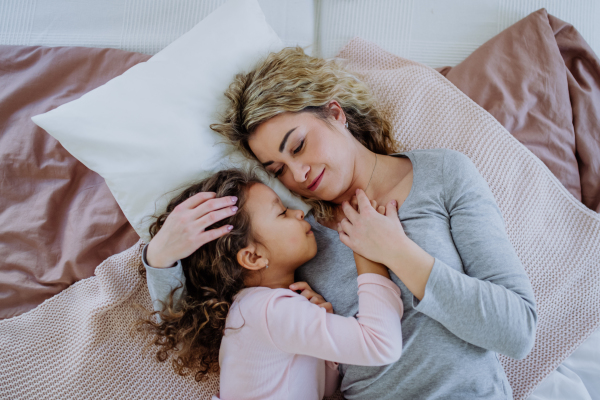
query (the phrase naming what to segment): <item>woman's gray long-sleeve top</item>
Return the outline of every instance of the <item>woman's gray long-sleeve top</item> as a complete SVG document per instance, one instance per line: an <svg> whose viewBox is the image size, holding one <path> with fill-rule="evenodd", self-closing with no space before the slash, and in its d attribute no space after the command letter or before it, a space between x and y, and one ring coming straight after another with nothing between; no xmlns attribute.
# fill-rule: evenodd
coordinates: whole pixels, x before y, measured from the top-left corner
<svg viewBox="0 0 600 400"><path fill-rule="evenodd" d="M537 318L533 290L523 267L506 235L503 218L488 185L469 158L461 153L445 149L407 151L394 155L409 158L413 166L413 187L399 210L399 216L407 236L436 259L422 301L418 301L401 281L391 272L391 278L401 289L405 312L402 319L403 353L398 362L384 367L371 367L340 365L342 391L347 399L512 399L512 391L496 353L515 358L524 358L533 346ZM337 232L321 226L309 216L319 249L317 256L299 268L296 275L298 281L307 281L312 288L332 304L336 313L345 316L355 316L358 311L357 283L352 251L340 242ZM184 281L183 273L146 267L153 273L147 276L153 300L165 299L171 288Z"/></svg>

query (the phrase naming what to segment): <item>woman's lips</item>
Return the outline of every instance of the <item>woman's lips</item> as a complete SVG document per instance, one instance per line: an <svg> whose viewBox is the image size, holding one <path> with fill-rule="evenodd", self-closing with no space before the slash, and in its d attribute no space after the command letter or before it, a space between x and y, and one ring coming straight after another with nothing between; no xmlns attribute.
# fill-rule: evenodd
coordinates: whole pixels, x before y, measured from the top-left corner
<svg viewBox="0 0 600 400"><path fill-rule="evenodd" d="M319 185L323 177L325 169L323 169L322 173L316 179L308 188L311 191L315 191L316 189Z"/></svg>

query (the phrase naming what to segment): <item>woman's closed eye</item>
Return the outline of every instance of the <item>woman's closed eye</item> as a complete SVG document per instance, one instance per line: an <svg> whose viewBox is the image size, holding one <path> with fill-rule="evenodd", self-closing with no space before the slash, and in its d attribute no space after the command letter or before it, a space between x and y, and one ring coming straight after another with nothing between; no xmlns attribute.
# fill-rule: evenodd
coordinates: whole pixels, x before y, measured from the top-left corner
<svg viewBox="0 0 600 400"><path fill-rule="evenodd" d="M303 147L304 143L304 138L300 143L298 147L295 150L294 148L293 154L297 154Z"/></svg>
<svg viewBox="0 0 600 400"><path fill-rule="evenodd" d="M300 143L298 147L295 148L292 152L293 155L295 155L301 151L304 146L304 144L305 140L303 139ZM274 172L274 176L276 177L280 176L283 172L284 168L284 166Z"/></svg>
<svg viewBox="0 0 600 400"><path fill-rule="evenodd" d="M280 214L278 215L282 216L280 215L285 215L288 210L288 208L284 208L286 209Z"/></svg>

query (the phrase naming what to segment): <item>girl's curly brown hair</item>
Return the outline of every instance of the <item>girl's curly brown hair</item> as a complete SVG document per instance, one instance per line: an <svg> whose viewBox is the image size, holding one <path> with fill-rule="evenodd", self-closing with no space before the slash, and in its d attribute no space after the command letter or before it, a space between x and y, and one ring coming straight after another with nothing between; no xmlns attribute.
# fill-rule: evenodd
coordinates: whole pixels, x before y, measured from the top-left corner
<svg viewBox="0 0 600 400"><path fill-rule="evenodd" d="M159 346L156 355L158 361L165 362L172 353L172 365L177 373L184 376L193 373L196 381L201 381L210 373L219 371L218 358L220 345L225 329L226 317L236 294L245 287L244 282L248 270L240 266L236 257L239 250L258 240L252 234L249 214L243 209L247 199L248 189L253 185L261 182L254 173L235 169L221 171L187 189L169 203L166 210L149 228L151 237L156 235L174 208L190 197L200 192L216 192L216 197L237 196L239 210L233 215L215 223L206 229L217 228L226 224L233 225L232 231L202 246L188 257L181 261L186 280L184 294L178 304L174 304L173 297L178 288L171 292L162 311L146 312L144 318L136 323L137 330L153 337L150 345ZM143 264L140 269L140 274L145 275ZM151 317L158 314L159 320Z"/></svg>
<svg viewBox="0 0 600 400"><path fill-rule="evenodd" d="M247 156L256 159L247 141L259 125L277 115L287 112L310 112L322 120L327 121L329 110L327 106L331 100L337 100L345 113L349 131L360 143L373 152L386 155L392 153L394 149L390 124L378 109L375 99L367 85L334 60L327 60L306 55L301 47L287 47L276 53L271 53L250 72L236 75L225 94L228 101L221 123L210 125L212 129L226 138ZM324 201L304 198L307 203L311 205L317 218L331 218L335 204Z"/></svg>

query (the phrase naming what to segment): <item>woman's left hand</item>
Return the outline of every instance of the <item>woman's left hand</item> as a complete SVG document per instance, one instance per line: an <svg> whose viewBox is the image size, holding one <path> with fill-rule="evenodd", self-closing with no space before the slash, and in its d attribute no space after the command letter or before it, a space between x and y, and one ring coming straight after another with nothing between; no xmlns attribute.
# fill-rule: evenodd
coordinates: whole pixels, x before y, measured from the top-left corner
<svg viewBox="0 0 600 400"><path fill-rule="evenodd" d="M341 204L345 217L339 224L338 230L341 241L355 252L368 259L387 265L393 255L390 250L397 250L399 245L409 240L404 231L398 216L397 202L393 199L385 207L385 216L376 211L363 190L358 189L356 196L358 204L358 212L346 201Z"/></svg>

